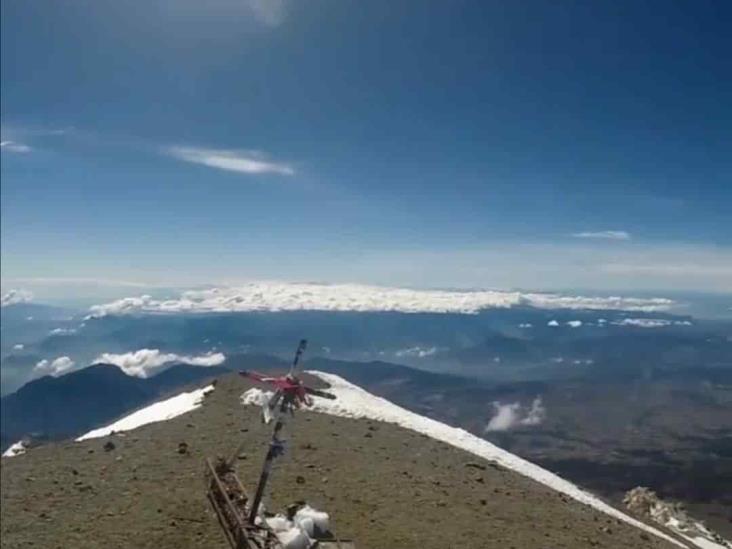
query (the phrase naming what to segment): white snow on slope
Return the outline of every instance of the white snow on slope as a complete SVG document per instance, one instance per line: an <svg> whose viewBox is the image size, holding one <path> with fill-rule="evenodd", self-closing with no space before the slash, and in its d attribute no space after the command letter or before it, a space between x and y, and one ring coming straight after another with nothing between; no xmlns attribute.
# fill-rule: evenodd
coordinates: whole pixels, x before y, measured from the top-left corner
<svg viewBox="0 0 732 549"><path fill-rule="evenodd" d="M493 461L524 476L528 477L593 508L666 540L680 547L688 549L685 545L660 531L623 513L568 481L552 473L460 428L456 428L409 411L348 382L339 376L317 371L308 371L331 385L328 391L336 396L335 400L315 398L313 406L308 410L348 418L366 418L398 425L462 449L487 460ZM252 388L242 395L242 403L257 405L266 400L266 392L256 388Z"/></svg>
<svg viewBox="0 0 732 549"><path fill-rule="evenodd" d="M669 310L675 302L664 298L599 297L487 290L469 291L422 290L352 284L332 284L265 282L253 282L239 287L223 287L183 292L177 299L159 300L147 295L126 298L91 307L88 318L97 318L109 315L152 313L190 313L311 310L316 311L398 312L405 313L450 313L475 314L485 309L527 306L548 309L605 309L652 312Z"/></svg>
<svg viewBox="0 0 732 549"><path fill-rule="evenodd" d="M139 410L107 426L90 431L76 439L77 441L106 436L117 432L128 431L147 424L171 419L198 408L202 403L204 396L215 388L211 385L189 392L185 392L165 400L160 401Z"/></svg>
<svg viewBox="0 0 732 549"><path fill-rule="evenodd" d="M2 457L14 457L26 453L26 446L25 442L21 440L13 444L9 447L6 450L2 455Z"/></svg>
<svg viewBox="0 0 732 549"><path fill-rule="evenodd" d="M732 544L707 528L704 523L689 516L682 504L664 501L653 491L645 487L636 487L626 493L623 499L625 506L637 515L646 517L666 527L678 535L703 549L732 549Z"/></svg>
<svg viewBox="0 0 732 549"><path fill-rule="evenodd" d="M678 521L672 519L665 523L665 526L698 547L702 549L728 549L731 545L723 545L712 540L712 535L703 524L697 522L694 526L696 530L701 530L702 536L694 535L694 532L690 532L681 525L680 525Z"/></svg>

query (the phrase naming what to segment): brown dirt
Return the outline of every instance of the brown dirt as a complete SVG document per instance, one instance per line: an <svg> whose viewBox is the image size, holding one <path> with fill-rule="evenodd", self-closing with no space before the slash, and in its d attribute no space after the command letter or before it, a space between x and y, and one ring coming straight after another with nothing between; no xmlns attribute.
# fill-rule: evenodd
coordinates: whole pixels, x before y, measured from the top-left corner
<svg viewBox="0 0 732 549"><path fill-rule="evenodd" d="M300 498L331 514L334 530L341 536L356 539L359 549L418 548L575 549L593 547L625 549L672 548L672 545L578 503L515 473L495 467L468 453L394 425L301 412L288 427L288 451L275 468L266 504L275 511ZM149 425L126 434L78 443L69 442L34 448L25 455L2 460L2 548L212 549L228 547L204 493L203 462L206 457L228 456L243 442L242 457L235 462L242 482L253 491L272 427L260 424L258 409L241 407L237 398L250 384L234 375L223 378L201 408L170 421ZM177 452L181 441L189 446L186 455ZM105 452L104 443L113 439L116 448ZM468 461L486 466L484 470L467 466Z"/></svg>

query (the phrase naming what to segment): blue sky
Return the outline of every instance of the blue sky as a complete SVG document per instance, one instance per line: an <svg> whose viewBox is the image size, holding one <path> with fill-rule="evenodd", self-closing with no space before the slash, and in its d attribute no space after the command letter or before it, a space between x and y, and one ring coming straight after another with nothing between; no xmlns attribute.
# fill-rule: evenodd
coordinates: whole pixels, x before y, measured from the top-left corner
<svg viewBox="0 0 732 549"><path fill-rule="evenodd" d="M180 286L266 278L422 286L621 290L703 290L732 292L732 40L726 24L732 19L732 4L724 1L491 2L228 0L156 0L116 2L2 0L2 286L53 288L60 293L90 285L121 288L122 294L139 285Z"/></svg>

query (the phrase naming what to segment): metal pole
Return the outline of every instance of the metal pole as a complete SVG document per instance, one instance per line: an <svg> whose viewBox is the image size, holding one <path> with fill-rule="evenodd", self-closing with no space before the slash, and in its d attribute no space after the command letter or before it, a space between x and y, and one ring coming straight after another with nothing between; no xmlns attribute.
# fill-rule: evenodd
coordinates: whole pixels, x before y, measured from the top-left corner
<svg viewBox="0 0 732 549"><path fill-rule="evenodd" d="M299 343L293 362L290 369L289 375L293 375L299 363L302 354L305 350L307 346L307 339L302 339Z"/></svg>
<svg viewBox="0 0 732 549"><path fill-rule="evenodd" d="M280 409L280 414L275 425L269 448L264 463L256 493L250 509L249 520L250 524L254 525L258 512L258 508L261 502L266 485L272 466L275 457L282 453L282 441L279 440L278 435L284 425L286 415L288 408L290 397L284 396Z"/></svg>

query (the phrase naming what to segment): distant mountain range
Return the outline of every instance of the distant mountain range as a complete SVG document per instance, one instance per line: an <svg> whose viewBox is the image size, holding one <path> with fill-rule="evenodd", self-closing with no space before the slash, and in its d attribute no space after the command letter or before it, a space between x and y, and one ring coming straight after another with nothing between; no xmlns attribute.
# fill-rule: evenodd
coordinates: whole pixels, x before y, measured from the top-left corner
<svg viewBox="0 0 732 549"><path fill-rule="evenodd" d="M725 530L720 510L731 503L723 482L732 482L732 457L730 453L729 390L732 385L732 368L699 366L673 369L648 369L649 376L618 375L597 380L587 378L500 382L427 371L383 361L347 361L316 357L306 360L302 368L333 373L420 414L466 429L585 485L614 500L636 485L648 485L664 494L703 506L697 513L714 521L715 527ZM290 361L269 355L245 354L228 356L225 367L174 366L146 380L127 376L116 366L96 365L56 378L46 377L30 382L15 393L2 398L2 443L4 448L28 434L36 438L59 439L80 435L186 386L233 370L286 371ZM516 416L500 429L487 432L485 428L498 411L498 404ZM537 398L543 411L534 422L520 422Z"/></svg>
<svg viewBox="0 0 732 549"><path fill-rule="evenodd" d="M310 311L108 316L84 320L79 316L63 316L62 310L35 305L21 304L3 308L2 393L8 394L33 377L33 367L40 360L67 356L78 365L92 364L104 353L128 353L143 349L158 349L162 352L189 355L219 352L227 355L264 354L289 358L294 342L305 335L310 343L307 355L353 361L381 361L403 363L423 369L505 381L553 379L601 374L644 375L644 369L651 361L655 367L685 367L699 365L732 364L731 321L699 321L690 317L660 313L631 313L623 311L553 310L519 307L486 310L476 314L452 314L380 312L334 312Z"/></svg>
<svg viewBox="0 0 732 549"><path fill-rule="evenodd" d="M6 396L1 399L0 432L3 449L26 435L39 439L58 439L74 437L160 398L187 385L220 375L228 370L218 367L200 367L185 365L175 365L155 376L147 379L129 376L116 366L105 364L97 364L69 374L57 377L46 376L28 383L16 392Z"/></svg>

